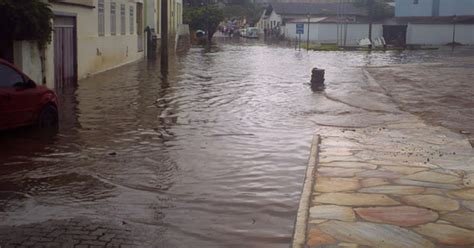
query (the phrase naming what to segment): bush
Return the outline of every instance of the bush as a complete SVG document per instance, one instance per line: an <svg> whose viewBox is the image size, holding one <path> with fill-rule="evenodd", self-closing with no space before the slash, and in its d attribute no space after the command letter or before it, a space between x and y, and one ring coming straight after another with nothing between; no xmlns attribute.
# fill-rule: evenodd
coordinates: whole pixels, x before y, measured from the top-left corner
<svg viewBox="0 0 474 248"><path fill-rule="evenodd" d="M51 41L52 27L51 19L54 17L53 13L48 4L44 3L39 0L0 0L0 27L1 39L8 40L37 40L41 48Z"/></svg>

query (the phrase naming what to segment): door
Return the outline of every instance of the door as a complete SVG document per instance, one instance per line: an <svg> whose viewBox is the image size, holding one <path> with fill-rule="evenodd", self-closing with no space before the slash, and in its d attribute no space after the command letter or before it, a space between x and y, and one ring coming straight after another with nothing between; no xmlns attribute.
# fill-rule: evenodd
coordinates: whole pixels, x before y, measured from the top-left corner
<svg viewBox="0 0 474 248"><path fill-rule="evenodd" d="M137 28L138 50L139 52L143 51L143 46L144 40L143 35L144 31L143 24L143 4L141 3L137 3L137 5L136 12L137 10L136 17Z"/></svg>
<svg viewBox="0 0 474 248"><path fill-rule="evenodd" d="M36 102L39 98L35 89L27 86L28 80L20 73L11 67L5 64L0 64L0 128L6 128L20 126L25 124L29 124L33 121L35 112Z"/></svg>
<svg viewBox="0 0 474 248"><path fill-rule="evenodd" d="M406 41L407 25L383 25L383 36L385 40L388 45L392 45L400 47L404 47L406 45Z"/></svg>
<svg viewBox="0 0 474 248"><path fill-rule="evenodd" d="M54 19L54 63L55 85L55 89L59 91L65 88L71 88L76 86L77 82L77 57L76 48L77 44L76 37L76 17L56 16Z"/></svg>

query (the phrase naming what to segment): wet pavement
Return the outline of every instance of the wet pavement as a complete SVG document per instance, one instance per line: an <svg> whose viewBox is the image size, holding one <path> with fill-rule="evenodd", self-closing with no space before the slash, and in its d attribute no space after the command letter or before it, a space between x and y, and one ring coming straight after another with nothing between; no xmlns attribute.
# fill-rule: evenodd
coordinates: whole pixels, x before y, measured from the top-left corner
<svg viewBox="0 0 474 248"><path fill-rule="evenodd" d="M321 142L314 174L313 187L309 205L309 215L306 220L307 236L304 244L308 247L472 247L474 241L474 150L470 144L474 103L474 89L472 68L474 60L470 58L449 58L433 63L394 65L379 67L370 66L364 73L368 79L356 85L352 85L348 95L355 95L364 91L365 102L357 102L352 106L364 109L367 123L360 125L355 122L341 122L319 127L317 133L321 135ZM349 125L341 129L338 125Z"/></svg>
<svg viewBox="0 0 474 248"><path fill-rule="evenodd" d="M83 80L75 93L64 96L60 132L54 137L40 135L28 129L2 133L0 137L0 245L69 246L202 247L287 247L291 242L293 227L313 132L320 132L329 143L346 144L348 139L360 139L378 145L388 141L401 139L403 128L396 126L397 121L415 125L421 123L429 130L421 137L430 136L432 129L418 117L401 110L395 101L377 86L367 84L366 66L435 62L446 59L466 59L466 52L434 51L372 53L354 52L296 52L291 49L268 46L253 42L239 43L222 43L209 50L194 47L186 56L173 57L169 78L162 79L157 64L139 62ZM325 92L312 93L308 84L312 67L326 68L327 86ZM371 142L376 130L393 125L382 139ZM362 163L380 152L373 148L360 153ZM463 161L464 157L447 155L442 158L449 161ZM448 137L461 135L439 127ZM336 156L351 155L350 151L336 151ZM365 136L352 137L347 135L359 135L360 130L367 130ZM458 162L453 162L452 169L463 169ZM367 97L367 92L381 96L373 99ZM457 154L470 154L468 150L456 150ZM430 152L429 146L418 144ZM465 143L450 143L464 147ZM433 138L433 143L440 142L438 138Z"/></svg>

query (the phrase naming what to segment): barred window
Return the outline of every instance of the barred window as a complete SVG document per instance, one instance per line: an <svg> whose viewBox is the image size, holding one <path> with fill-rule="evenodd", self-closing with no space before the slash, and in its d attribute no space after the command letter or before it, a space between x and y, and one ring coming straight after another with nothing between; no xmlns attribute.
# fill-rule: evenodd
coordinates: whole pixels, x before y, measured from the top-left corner
<svg viewBox="0 0 474 248"><path fill-rule="evenodd" d="M133 6L130 6L129 15L130 13L130 34L134 34L134 10Z"/></svg>
<svg viewBox="0 0 474 248"><path fill-rule="evenodd" d="M124 35L126 34L126 9L125 4L121 4L120 9L121 30L121 34Z"/></svg>
<svg viewBox="0 0 474 248"><path fill-rule="evenodd" d="M111 35L116 35L116 3L112 1L111 0L110 7L110 21L111 19L110 27L110 31Z"/></svg>
<svg viewBox="0 0 474 248"><path fill-rule="evenodd" d="M105 25L104 4L104 0L98 0L98 32L99 36L103 36L105 33Z"/></svg>

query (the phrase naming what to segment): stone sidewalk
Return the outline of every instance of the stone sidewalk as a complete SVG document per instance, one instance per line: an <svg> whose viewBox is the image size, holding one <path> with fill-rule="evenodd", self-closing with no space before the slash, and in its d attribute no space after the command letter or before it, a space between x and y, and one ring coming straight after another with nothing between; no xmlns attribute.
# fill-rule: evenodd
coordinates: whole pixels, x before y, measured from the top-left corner
<svg viewBox="0 0 474 248"><path fill-rule="evenodd" d="M159 230L141 226L134 223L127 223L123 221L102 221L95 218L93 220L86 217L60 220L49 220L44 222L20 225L16 226L3 226L0 222L0 248L25 248L29 247L40 248L58 248L62 247L67 248L93 248L108 247L113 248L158 247L167 247L166 244L160 243L161 237Z"/></svg>
<svg viewBox="0 0 474 248"><path fill-rule="evenodd" d="M368 74L368 85L364 86L373 89L366 94L368 99L383 98L385 106L379 114L368 111L366 118L373 120L380 119L364 127L321 126L317 131L321 136L318 152L310 161L310 167L314 165L314 171L305 185L311 184L310 193L302 191L310 197L308 204L302 199L296 228L293 247L474 247L474 151L466 137L443 127L429 125L419 118L409 113L391 108L395 103L388 101L372 78ZM388 114L397 118L386 118ZM304 230L303 236L297 229ZM307 216L303 212L307 206Z"/></svg>

